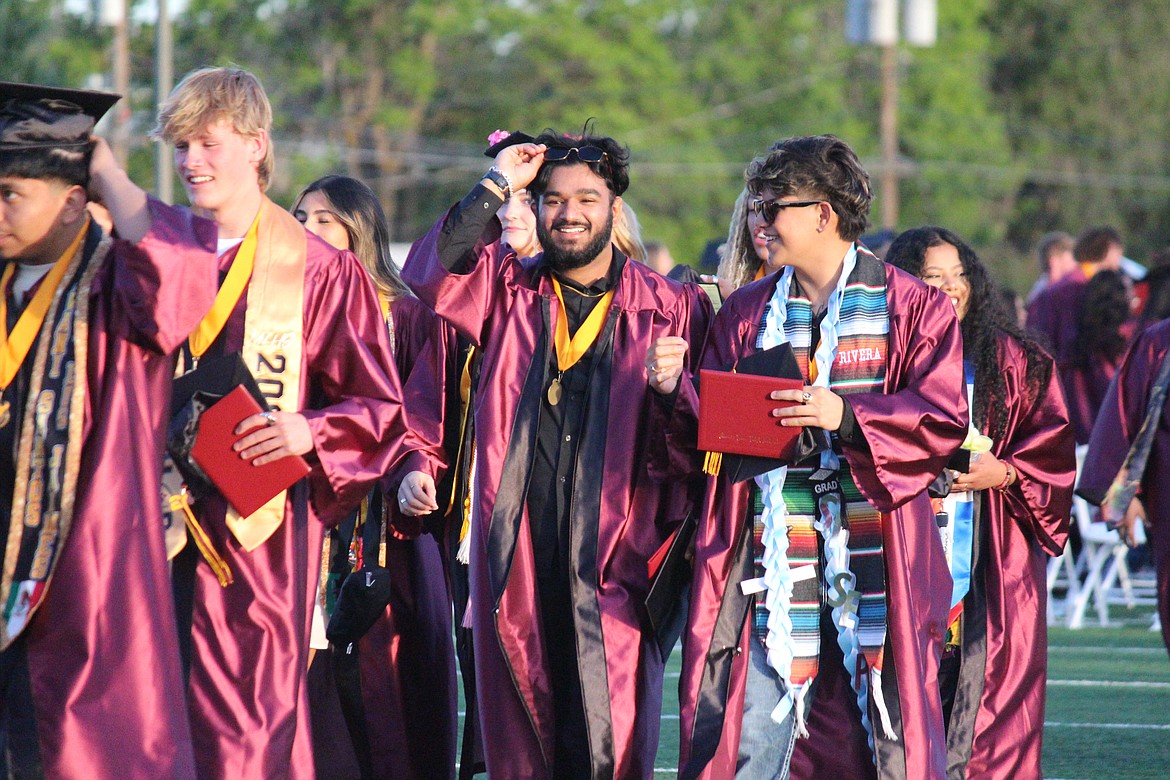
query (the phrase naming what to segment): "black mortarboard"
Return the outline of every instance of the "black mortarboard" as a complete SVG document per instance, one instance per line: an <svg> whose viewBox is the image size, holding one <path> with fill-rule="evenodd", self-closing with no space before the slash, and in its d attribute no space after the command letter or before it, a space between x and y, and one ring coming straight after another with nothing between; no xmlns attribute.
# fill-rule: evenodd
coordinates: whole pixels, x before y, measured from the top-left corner
<svg viewBox="0 0 1170 780"><path fill-rule="evenodd" d="M521 131L517 131L512 133L505 138L493 144L486 149L484 155L493 159L504 149L514 145L534 142L535 138Z"/></svg>
<svg viewBox="0 0 1170 780"><path fill-rule="evenodd" d="M122 96L111 93L6 82L0 82L0 152L34 149L88 147L94 125Z"/></svg>

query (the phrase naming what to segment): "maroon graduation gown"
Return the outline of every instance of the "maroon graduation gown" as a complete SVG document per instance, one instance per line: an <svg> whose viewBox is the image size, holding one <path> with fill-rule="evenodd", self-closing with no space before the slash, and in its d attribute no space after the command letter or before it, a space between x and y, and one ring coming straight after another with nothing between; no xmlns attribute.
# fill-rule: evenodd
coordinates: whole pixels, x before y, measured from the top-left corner
<svg viewBox="0 0 1170 780"><path fill-rule="evenodd" d="M435 536L421 532L421 522L397 512L396 495L402 477L411 471L424 471L438 480L446 466L442 445L443 392L449 328L417 298L404 295L391 304L397 372L403 381L403 394L412 432L424 447L406 454L387 482L385 495L386 507L393 507L393 521L387 537L386 567L393 581L393 598L383 614L360 641L357 652L374 777L380 780L448 779L454 776L457 729L457 695L450 605L443 563ZM319 778L356 778L358 764L339 705L331 671L326 669L317 682L326 688L312 713L317 771Z"/></svg>
<svg viewBox="0 0 1170 780"><path fill-rule="evenodd" d="M1144 420L1151 387L1163 361L1170 350L1170 318L1144 330L1128 351L1107 394L1093 432L1077 489L1078 493L1097 505L1101 503L1110 485L1120 470L1134 439ZM1163 408L1156 430L1141 484L1139 497L1146 509L1149 525L1147 536L1153 551L1157 574L1157 593L1164 641L1170 650L1170 417Z"/></svg>
<svg viewBox="0 0 1170 780"><path fill-rule="evenodd" d="M482 350L483 365L476 397L477 485L470 576L479 711L489 775L497 780L549 778L553 750L552 695L547 659L551 653L573 653L573 647L547 647L542 637L525 492L559 308L541 255L521 260L499 243L499 225L494 220L475 250L478 263L466 274L449 273L440 262L436 246L445 218L413 246L402 275L424 301ZM659 733L664 660L646 620L643 602L648 588L647 561L684 517L669 500L670 487L653 481L647 471L648 411L655 402L643 365L650 344L661 336L683 336L693 345L688 357L695 362L709 322L709 303L697 287L668 281L635 262L624 264L615 295L597 344L587 413L574 474L573 539L570 553L578 658L595 777L651 778Z"/></svg>
<svg viewBox="0 0 1170 780"><path fill-rule="evenodd" d="M304 288L304 323L300 396L302 414L308 419L315 450L307 456L312 472L289 491L284 521L268 540L250 553L240 546L225 524L226 504L217 494L199 503L195 509L215 547L231 567L235 582L224 589L204 561L196 566L191 667L188 691L192 733L200 777L236 780L312 779L314 771L305 681L313 601L315 597L325 525L337 524L390 469L409 442L401 394L377 295L361 263L350 252L340 252L308 232ZM242 349L247 295L243 295L208 355Z"/></svg>
<svg viewBox="0 0 1170 780"><path fill-rule="evenodd" d="M1026 356L1016 339L1001 333L997 340L999 365L1007 383L1005 404L989 410L989 415L1006 415L1006 433L993 443L992 454L1014 465L1019 479L1007 491L984 490L976 516L972 586L965 600L962 634L962 666L948 730L948 775L952 778L1023 780L1040 777L1047 659L1046 577L1048 557L1061 554L1067 538L1075 467L1075 443L1057 378L1053 376L1045 393L1037 398L1025 395Z"/></svg>
<svg viewBox="0 0 1170 780"><path fill-rule="evenodd" d="M950 600L951 580L926 488L966 437L967 413L959 323L946 296L892 266L886 266L889 334L884 392L848 396L868 449L843 448L858 489L873 506L886 515L883 536L887 583L888 627L883 690L900 740L891 743L876 726L880 773L883 778L942 778L946 751L937 673ZM683 666L680 687L681 706L680 777L720 780L734 776L740 735L751 623L746 619L751 600L741 594L738 583L752 576L750 482L730 483L726 475L709 478L704 514L697 533L689 619L683 638ZM808 722L811 737L797 739L790 772L792 778L865 777L875 771L859 722L842 730L856 701L843 669L836 664L822 664ZM721 369L754 352L760 323L781 274L776 273L741 288L726 300L713 326L703 366ZM667 441L672 470L684 466L694 449L698 399L691 382L684 381L675 406L675 416L693 420L685 435Z"/></svg>
<svg viewBox="0 0 1170 780"><path fill-rule="evenodd" d="M1094 400L1094 388L1103 387L1098 379L1078 369L1077 344L1080 311L1085 295L1088 278L1079 266L1062 279L1042 290L1027 307L1027 328L1040 336L1045 346L1055 358L1058 377L1066 399L1071 423L1077 443L1082 445L1088 441L1100 398L1099 393Z"/></svg>
<svg viewBox="0 0 1170 780"><path fill-rule="evenodd" d="M215 292L215 225L151 198L152 229L137 246L116 241L92 287L84 439L73 526L56 567L46 598L20 641L25 641L41 756L46 777L77 780L99 777L139 780L196 776L185 706L158 491L176 350L211 305Z"/></svg>

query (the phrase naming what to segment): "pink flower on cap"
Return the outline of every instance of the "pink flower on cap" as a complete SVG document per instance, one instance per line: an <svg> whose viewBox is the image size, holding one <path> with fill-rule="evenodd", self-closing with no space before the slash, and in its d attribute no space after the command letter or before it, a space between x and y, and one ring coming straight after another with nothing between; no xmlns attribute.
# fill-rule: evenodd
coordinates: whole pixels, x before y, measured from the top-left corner
<svg viewBox="0 0 1170 780"><path fill-rule="evenodd" d="M494 145L506 139L511 135L510 131L499 129L497 129L488 136L488 141L489 147Z"/></svg>

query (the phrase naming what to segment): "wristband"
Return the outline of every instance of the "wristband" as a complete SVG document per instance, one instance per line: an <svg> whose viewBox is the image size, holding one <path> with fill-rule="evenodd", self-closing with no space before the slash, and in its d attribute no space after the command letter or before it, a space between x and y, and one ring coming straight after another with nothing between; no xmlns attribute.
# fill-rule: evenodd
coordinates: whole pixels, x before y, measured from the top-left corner
<svg viewBox="0 0 1170 780"><path fill-rule="evenodd" d="M513 191L511 179L499 168L494 165L488 169L483 178L487 179L497 186L504 194L505 198L509 198Z"/></svg>
<svg viewBox="0 0 1170 780"><path fill-rule="evenodd" d="M1010 463L1005 462L1006 473L1003 480L995 489L1001 492L1005 491L1015 480L1015 471L1013 467Z"/></svg>

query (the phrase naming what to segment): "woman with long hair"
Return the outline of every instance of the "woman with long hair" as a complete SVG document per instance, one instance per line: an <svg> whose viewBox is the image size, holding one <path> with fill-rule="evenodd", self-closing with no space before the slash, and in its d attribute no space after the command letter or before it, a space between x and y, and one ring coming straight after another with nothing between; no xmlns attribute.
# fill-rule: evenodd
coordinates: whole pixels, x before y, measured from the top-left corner
<svg viewBox="0 0 1170 780"><path fill-rule="evenodd" d="M351 777L356 766L363 778L449 778L455 762L456 688L448 590L439 546L433 534L424 533L420 516L438 509L436 496L409 508L396 499L402 474L424 469L437 478L446 464L441 450L444 394L433 389L443 385L450 331L412 294L391 260L387 219L372 189L351 177L332 175L314 181L298 196L291 211L310 231L337 247L355 252L379 292L417 448L389 479L394 489L370 498L357 518L331 531L322 566L321 606L332 605L337 589L360 557L370 560L384 556L395 594L387 608L354 648L332 647L310 671L314 746L318 778ZM354 530L380 517L392 532L375 535ZM337 739L338 732L348 727L350 741ZM320 643L319 623L313 637Z"/></svg>
<svg viewBox="0 0 1170 780"><path fill-rule="evenodd" d="M1078 315L1078 327L1075 341L1074 366L1069 375L1071 382L1065 388L1070 417L1074 421L1079 420L1083 430L1091 431L1107 391L1129 343L1134 335L1137 323L1132 313L1134 297L1132 282L1123 272L1111 270L1102 270L1095 273L1087 282Z"/></svg>
<svg viewBox="0 0 1170 780"><path fill-rule="evenodd" d="M1039 778L1046 667L1046 567L1048 556L1060 555L1067 537L1075 464L1073 435L1051 357L1020 329L1017 318L1004 307L986 268L965 241L943 227L922 227L902 233L888 249L885 261L942 290L952 302L961 325L971 417L971 442L984 435L990 445L969 447L970 465L943 475L954 498L939 517L940 532L947 542L954 587L948 637L939 676L947 728L949 776L988 778Z"/></svg>
<svg viewBox="0 0 1170 780"><path fill-rule="evenodd" d="M775 269L768 265L767 239L761 228L761 221L752 206L755 197L745 188L736 200L730 221L728 236L718 268L717 275L721 292L724 299L733 291Z"/></svg>

